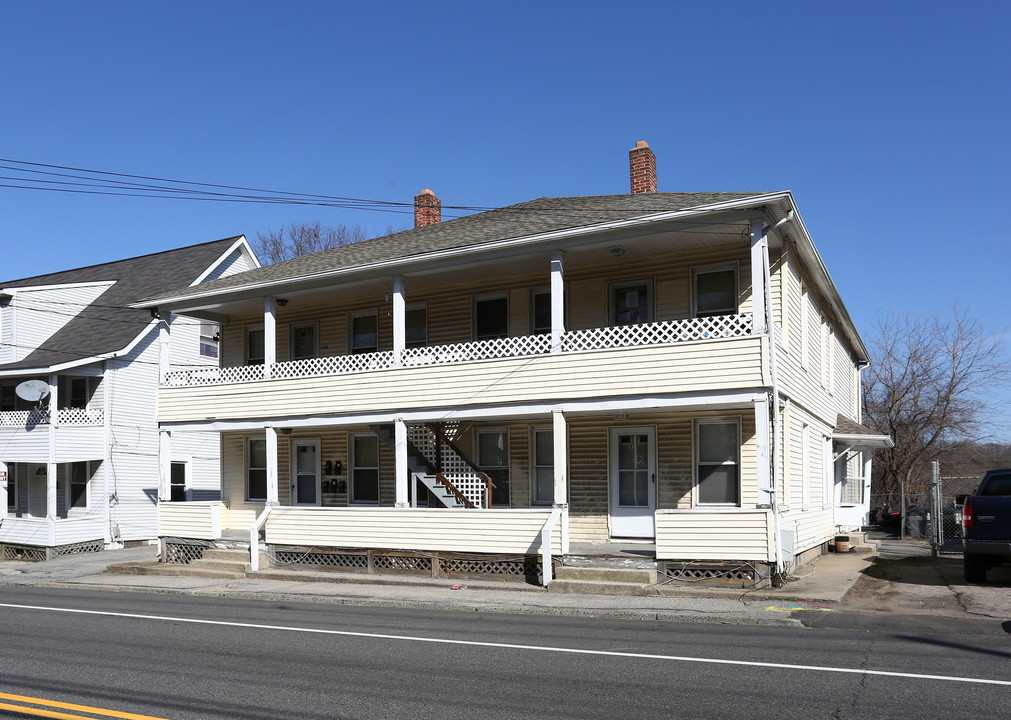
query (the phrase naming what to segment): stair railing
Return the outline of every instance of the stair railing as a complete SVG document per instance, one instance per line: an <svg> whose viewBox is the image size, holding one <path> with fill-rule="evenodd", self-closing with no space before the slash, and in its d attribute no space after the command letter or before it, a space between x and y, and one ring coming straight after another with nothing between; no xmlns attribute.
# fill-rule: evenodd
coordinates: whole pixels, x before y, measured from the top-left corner
<svg viewBox="0 0 1011 720"><path fill-rule="evenodd" d="M437 455L440 464L447 460L451 463L458 466L462 465L470 469L470 473L477 478L483 485L478 504L487 509L492 508L492 489L496 487L490 476L485 473L460 450L446 434L441 426L430 422L427 426L436 438Z"/></svg>

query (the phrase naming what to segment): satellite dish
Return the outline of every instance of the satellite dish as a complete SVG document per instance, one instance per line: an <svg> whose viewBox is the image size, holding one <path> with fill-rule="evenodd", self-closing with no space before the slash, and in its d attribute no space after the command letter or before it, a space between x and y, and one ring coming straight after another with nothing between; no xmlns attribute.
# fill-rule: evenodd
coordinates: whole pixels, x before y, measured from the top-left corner
<svg viewBox="0 0 1011 720"><path fill-rule="evenodd" d="M28 380L17 385L15 389L17 396L26 401L34 403L40 401L49 394L50 390L48 383L42 380Z"/></svg>

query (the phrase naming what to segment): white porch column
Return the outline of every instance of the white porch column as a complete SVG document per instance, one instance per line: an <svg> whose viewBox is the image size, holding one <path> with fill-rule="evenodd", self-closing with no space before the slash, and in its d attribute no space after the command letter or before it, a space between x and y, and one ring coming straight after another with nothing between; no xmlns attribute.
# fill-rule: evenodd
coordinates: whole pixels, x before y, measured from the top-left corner
<svg viewBox="0 0 1011 720"><path fill-rule="evenodd" d="M764 222L761 218L751 222L751 263L753 334L758 335L766 333L768 329L768 319L767 315L764 259L766 250L768 246L768 238L764 229Z"/></svg>
<svg viewBox="0 0 1011 720"><path fill-rule="evenodd" d="M9 473L7 464L0 460L0 518L6 516L8 509L8 484L13 481Z"/></svg>
<svg viewBox="0 0 1011 720"><path fill-rule="evenodd" d="M398 417L395 421L395 457L396 479L395 506L399 508L406 508L410 506L408 498L409 480L409 471L407 457L407 427L405 421Z"/></svg>
<svg viewBox="0 0 1011 720"><path fill-rule="evenodd" d="M861 501L865 511L869 513L870 507L870 500L872 476L872 466L873 450L864 450L863 453L864 464L862 481L864 486Z"/></svg>
<svg viewBox="0 0 1011 720"><path fill-rule="evenodd" d="M554 479L553 502L555 507L567 507L568 494L567 471L567 462L568 458L567 449L567 421L563 413L559 410L554 410L552 414Z"/></svg>
<svg viewBox="0 0 1011 720"><path fill-rule="evenodd" d="M393 366L400 366L402 362L402 355L406 345L406 316L405 281L402 276L395 276L392 283L393 339Z"/></svg>
<svg viewBox="0 0 1011 720"><path fill-rule="evenodd" d="M279 505L279 492L278 487L279 483L278 470L278 451L277 432L275 428L269 426L265 428L266 438L267 487L266 492L266 505Z"/></svg>
<svg viewBox="0 0 1011 720"><path fill-rule="evenodd" d="M272 297L266 297L264 305L264 379L269 379L271 376L272 367L276 362L276 325L277 303L276 299Z"/></svg>
<svg viewBox="0 0 1011 720"><path fill-rule="evenodd" d="M159 474L158 497L159 502L168 502L171 498L171 432L160 428L159 433Z"/></svg>
<svg viewBox="0 0 1011 720"><path fill-rule="evenodd" d="M557 250L552 252L550 266L551 314L551 353L561 352L561 336L565 332L564 321L564 297L563 252Z"/></svg>
<svg viewBox="0 0 1011 720"><path fill-rule="evenodd" d="M767 399L755 400L756 452L756 469L758 489L758 504L770 506L774 505L771 465L771 456L769 403Z"/></svg>
<svg viewBox="0 0 1011 720"><path fill-rule="evenodd" d="M158 336L159 348L159 384L165 384L165 378L170 371L171 361L170 328L168 318L161 317L159 323L159 332Z"/></svg>
<svg viewBox="0 0 1011 720"><path fill-rule="evenodd" d="M57 374L51 374L49 380L50 391L49 402L49 439L47 473L47 508L46 515L51 521L57 517L57 476L56 449L58 422L58 378Z"/></svg>

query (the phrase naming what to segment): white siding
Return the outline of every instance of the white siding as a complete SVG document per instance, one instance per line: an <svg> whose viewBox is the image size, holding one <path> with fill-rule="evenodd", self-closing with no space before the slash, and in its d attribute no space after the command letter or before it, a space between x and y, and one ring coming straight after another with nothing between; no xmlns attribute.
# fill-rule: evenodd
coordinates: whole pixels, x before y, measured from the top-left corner
<svg viewBox="0 0 1011 720"><path fill-rule="evenodd" d="M212 540L220 537L222 525L221 516L227 513L227 509L222 503L212 502L188 502L184 503L159 503L157 514L157 533L159 537L173 537Z"/></svg>
<svg viewBox="0 0 1011 720"><path fill-rule="evenodd" d="M406 368L302 379L236 383L207 387L162 387L159 392L159 421L203 421L208 415L220 419L259 419L267 412L273 417L468 406L501 403L537 402L753 388L765 384L762 369L762 341L758 338L736 339L484 361L437 366Z"/></svg>
<svg viewBox="0 0 1011 720"><path fill-rule="evenodd" d="M656 513L656 543L658 559L702 560L746 560L766 562L775 560L772 513L767 510L741 510L729 509L725 511L671 510L661 510Z"/></svg>
<svg viewBox="0 0 1011 720"><path fill-rule="evenodd" d="M484 510L480 511L437 509L424 510L335 508L280 508L273 509L266 522L266 541L271 544L418 550L487 553L514 553L531 554L541 551L540 531L550 514L551 510ZM555 525L551 540L553 553L561 554L561 531L560 522Z"/></svg>
<svg viewBox="0 0 1011 720"><path fill-rule="evenodd" d="M14 361L23 359L37 348L108 288L112 282L93 285L43 288L17 291L8 309L14 309L12 326L13 336L12 340L16 345Z"/></svg>

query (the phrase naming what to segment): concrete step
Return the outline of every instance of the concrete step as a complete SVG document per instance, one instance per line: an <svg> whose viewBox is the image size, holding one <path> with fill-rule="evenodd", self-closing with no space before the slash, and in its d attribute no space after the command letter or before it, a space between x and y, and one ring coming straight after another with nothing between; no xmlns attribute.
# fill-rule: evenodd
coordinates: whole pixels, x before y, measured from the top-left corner
<svg viewBox="0 0 1011 720"><path fill-rule="evenodd" d="M547 588L548 592L560 594L584 594L622 596L645 596L649 594L650 584L638 583L611 582L590 580L558 579L551 582Z"/></svg>
<svg viewBox="0 0 1011 720"><path fill-rule="evenodd" d="M217 571L232 572L244 574L252 570L248 562L223 561L202 559L204 560L195 560L190 563L188 567L205 571Z"/></svg>
<svg viewBox="0 0 1011 720"><path fill-rule="evenodd" d="M245 572L203 569L190 565L155 562L123 563L110 566L106 572L116 574L151 575L186 577L193 577L227 579L237 579L246 577Z"/></svg>
<svg viewBox="0 0 1011 720"><path fill-rule="evenodd" d="M203 551L202 559L207 560L233 562L249 562L249 549L209 548Z"/></svg>
<svg viewBox="0 0 1011 720"><path fill-rule="evenodd" d="M653 584L657 582L657 573L655 569L606 566L573 566L563 565L556 568L555 577L560 580L576 580L608 583Z"/></svg>

